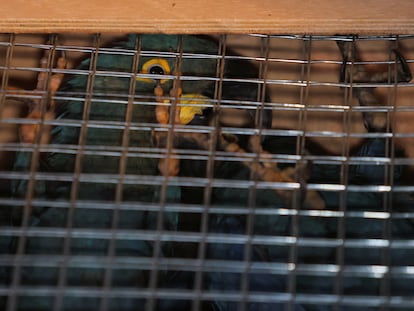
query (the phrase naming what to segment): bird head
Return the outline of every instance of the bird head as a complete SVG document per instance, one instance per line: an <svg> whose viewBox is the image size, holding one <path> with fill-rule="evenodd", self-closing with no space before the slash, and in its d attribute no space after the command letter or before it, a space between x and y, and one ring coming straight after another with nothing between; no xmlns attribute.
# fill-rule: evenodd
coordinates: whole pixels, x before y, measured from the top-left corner
<svg viewBox="0 0 414 311"><path fill-rule="evenodd" d="M128 38L128 47L133 48L138 44L140 49L136 90L138 92L147 92L152 90L156 85L160 85L167 95L175 80L179 78L183 94L194 94L212 97L214 93L214 78L216 77L218 44L213 40L198 36L184 35L181 36L175 35L150 34L137 37L137 35L130 35Z"/></svg>

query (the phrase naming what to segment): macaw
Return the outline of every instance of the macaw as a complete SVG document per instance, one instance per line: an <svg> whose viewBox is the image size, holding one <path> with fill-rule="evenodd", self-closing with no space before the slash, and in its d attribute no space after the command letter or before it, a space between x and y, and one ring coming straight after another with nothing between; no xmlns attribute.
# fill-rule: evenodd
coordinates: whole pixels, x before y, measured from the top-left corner
<svg viewBox="0 0 414 311"><path fill-rule="evenodd" d="M186 176L185 161L164 163L164 151L172 149L198 149L197 140L207 135L186 136L178 131L169 138L168 127L174 124L178 129L193 126L210 126L213 119L217 119L220 125L230 126L221 114L227 107L218 109L216 103L217 84L221 83L220 101L230 106L242 100L257 101L259 88L257 83L236 82L236 78L251 77L258 78L258 69L246 60L235 66L232 60L224 60L224 76L218 77L217 67L221 58L216 41L203 36L149 35L131 35L110 49L100 48L80 63L73 72L57 77L58 87L50 86L51 94L47 112L53 125L48 128L49 133L38 135L39 127L25 127L24 136L29 148L17 153L14 170L29 175L30 171L36 171L33 184L29 178L15 179L12 184L13 196L27 200L29 206L15 209L12 218L16 226L24 225L48 229L99 232L104 232L110 229L131 232L132 238L97 238L92 235L75 235L65 239L47 234L43 236L30 236L23 242L17 237L12 246L14 251L21 242L25 244L24 253L28 255L71 255L82 261L83 256L91 256L98 260L113 257L140 258L147 264L112 270L111 274L102 267L69 267L64 281L67 286L83 286L102 287L107 279L112 287L126 286L142 289L148 288L151 277L150 268L153 256L168 257L174 252L174 243L161 242L157 245L153 238L146 238L141 232L177 231L180 213L160 210L160 205L181 203L181 188L173 184L162 185L166 177ZM34 267L24 267L20 282L24 284L53 285L58 283L60 269L56 267ZM18 301L20 310L49 309L53 300L46 297L21 297ZM70 297L62 302L69 309L99 309L100 300L86 297ZM257 110L247 110L247 123L237 126L252 127L262 126L269 127L271 123L271 111L262 111L259 119ZM145 305L144 299L126 299L120 301L111 298L108 303L110 310L134 310ZM171 271L159 272L160 283L169 278ZM22 223L25 213L30 214L26 224ZM162 309L163 299L159 300L157 309ZM172 159L175 151L171 151Z"/></svg>

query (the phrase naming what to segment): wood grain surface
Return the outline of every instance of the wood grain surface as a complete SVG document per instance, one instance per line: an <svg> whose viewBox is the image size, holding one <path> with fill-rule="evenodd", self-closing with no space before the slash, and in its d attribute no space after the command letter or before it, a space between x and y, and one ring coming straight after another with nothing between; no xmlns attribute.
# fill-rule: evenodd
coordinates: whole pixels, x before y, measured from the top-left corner
<svg viewBox="0 0 414 311"><path fill-rule="evenodd" d="M347 1L337 0L324 1L320 0L307 1L301 0L209 0L170 0L150 1L146 0L102 1L68 0L40 0L34 1L16 0L14 1L3 1L0 5L2 16L0 20L0 32L29 33L74 32L108 32L117 33L124 32L164 33L264 33L281 34L285 33L306 34L316 33L321 34L353 33L366 34L406 34L414 32L414 2L405 0L351 0Z"/></svg>

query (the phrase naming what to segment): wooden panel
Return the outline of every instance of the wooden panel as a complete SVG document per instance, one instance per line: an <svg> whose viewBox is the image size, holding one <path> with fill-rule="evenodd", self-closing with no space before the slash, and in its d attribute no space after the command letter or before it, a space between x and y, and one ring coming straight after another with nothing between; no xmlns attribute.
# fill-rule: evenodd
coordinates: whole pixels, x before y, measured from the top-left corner
<svg viewBox="0 0 414 311"><path fill-rule="evenodd" d="M0 32L32 33L37 32L100 32L193 33L268 33L279 34L284 33L307 34L311 33L324 34L349 33L372 34L385 34L394 33L403 34L414 33L414 2L405 0L347 0L308 1L300 0L208 0L164 0L158 1L140 0L109 1L67 0L39 0L35 1L15 0L13 1L1 1L0 8L2 15L0 22Z"/></svg>

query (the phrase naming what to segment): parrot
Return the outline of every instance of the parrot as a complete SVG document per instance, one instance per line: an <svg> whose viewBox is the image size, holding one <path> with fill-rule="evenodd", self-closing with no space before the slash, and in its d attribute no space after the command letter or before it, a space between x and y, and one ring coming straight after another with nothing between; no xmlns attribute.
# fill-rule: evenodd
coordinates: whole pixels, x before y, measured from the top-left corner
<svg viewBox="0 0 414 311"><path fill-rule="evenodd" d="M117 258L139 258L146 264L114 268L109 274L101 264L94 268L68 266L64 286L102 287L106 284L114 288L128 287L138 291L148 289L151 277L150 268L154 255L167 258L198 258L198 245L188 242L162 241L158 246L144 234L161 230L167 232L201 232L202 216L198 213L160 210L160 202L168 205L207 204L209 208L225 208L229 212L209 212L207 216L207 235L285 237L295 233L298 237L337 238L337 218L300 216L297 229L292 215L275 214L271 212L290 208L282 193L263 188L212 187L207 198L205 187L162 185L164 178L154 147L166 148L167 138L159 128L172 121L184 128L209 126L217 122L220 127L232 127L223 107L215 108L218 47L217 42L204 36L146 35L138 36L131 34L122 42L114 44L115 50L98 49L97 53L81 62L73 74L65 74L55 94L51 114L56 120L48 136L47 145L38 154L23 150L17 154L14 169L27 174L34 169L38 177L31 186L28 179L14 180L12 191L15 197L33 200L36 204L30 206L28 226L44 229L58 229L77 233L68 240L58 236L27 236L24 253L28 255L69 255L82 261L84 256L100 259L110 256ZM290 246L251 243L250 254L245 259L246 245L238 243L223 243L213 241L206 244L206 260L219 260L287 263ZM248 62L226 60L224 64L224 77L221 88L221 100L230 107L233 102L258 100L258 86L254 83L240 82L237 78L258 77L258 70ZM217 152L227 151L232 142L237 142L238 151L263 152L263 156L282 154L295 154L296 137L263 136L256 146L251 146L254 141L246 135L217 133ZM246 276L248 291L252 293L284 293L287 289L287 275L257 272L253 268ZM231 184L232 180L252 180L252 175L261 175L253 167L237 160L215 160L211 177ZM243 275L219 270L204 272L203 291L239 291ZM24 266L20 282L24 285L55 286L59 278L59 267ZM360 185L383 184L386 175L383 165L350 165L348 182ZM345 222L346 238L382 237L382 223L366 218L357 218ZM348 211L377 211L385 198L379 193L347 192L345 204ZM171 270L159 271L157 288L193 290L194 272ZM244 305L248 311L270 310L323 311L324 306L297 303L249 301ZM323 247L316 249L298 247L297 263L333 263L337 249ZM172 147L180 151L206 149L212 136L174 133ZM339 183L340 165L311 164L308 181L318 183ZM209 175L206 161L198 159L179 159L177 177L205 177ZM297 292L330 292L333 283L310 276L296 275ZM66 296L62 302L67 310L99 310L102 298L79 296ZM108 310L144 310L147 306L145 299L124 297L119 299L108 298ZM22 297L18 298L19 310L51 310L55 302L49 297ZM271 117L266 110L261 111L236 109L245 114L247 121L241 127L270 127ZM176 299L156 298L154 311L191 310L193 301ZM386 156L385 139L371 139L354 155L359 157ZM347 293L375 291L377 284L358 278L354 279L344 278L344 287ZM378 257L378 248L369 255L347 248L344 256L345 264L355 264L361 261L371 265ZM239 310L242 302L209 299L202 306L203 311ZM392 221L392 236L403 239L413 234L414 230L410 221L398 218ZM337 210L341 200L339 192L318 191L327 210ZM412 256L408 249L390 249L390 258L395 266L406 265ZM98 239L92 235L80 236L84 231L109 232L129 233L129 238ZM408 196L393 195L392 204L397 211L411 208L412 202ZM408 293L413 285L409 279L392 285L392 293ZM15 226L21 226L25 208L15 209L11 218ZM399 183L401 167L394 166L394 181ZM291 172L292 165L277 164L281 172ZM184 57L179 65L175 56L181 51ZM10 246L12 254L20 241L16 240ZM176 102L176 111L163 109ZM231 208L244 209L245 213L234 213ZM140 47L138 57L134 58L136 47ZM270 171L275 168L263 167Z"/></svg>
<svg viewBox="0 0 414 311"><path fill-rule="evenodd" d="M28 255L69 255L77 257L90 256L99 258L116 257L141 257L148 266L115 269L110 273L103 268L69 267L63 282L69 286L84 286L99 287L109 284L113 287L129 286L138 290L147 288L151 280L150 264L153 256L171 257L178 253L173 242L155 242L139 233L143 231L181 231L181 213L159 210L160 204L178 204L184 202L181 188L172 184L162 186L162 180L166 177L162 169L163 154L157 156L157 150L168 147L168 135L161 129L172 122L178 123L176 127L210 126L215 119L222 126L232 126L223 115L226 107L217 109L214 103L216 90L218 54L218 42L205 36L175 35L141 35L129 34L125 40L114 44L110 49L98 48L96 52L82 61L71 73L55 77L59 86L50 86L52 92L47 112L54 125L48 128L49 133L38 134L39 129L35 127L25 129L24 142L35 151L22 150L17 153L13 170L20 173L35 171L35 179L13 179L11 192L15 198L46 202L14 209L12 219L13 225L65 230L90 230L101 232L110 229L135 233L133 238L100 239L88 236L53 237L48 234L44 236L28 236L26 240L17 237L10 246L10 253L17 251L19 243L25 243L24 253ZM240 78L258 78L258 68L246 60L236 62L229 59L224 61L224 71L221 88L221 100L230 106L237 101L257 101L259 89L257 83L240 82ZM18 302L19 310L38 310L53 309L52 304L60 303L70 310L99 309L100 299L84 297L66 297L61 303L40 296L36 297L19 297ZM57 284L61 269L31 266L22 268L21 283L51 286ZM271 127L271 110L247 110L244 127ZM145 299L108 299L108 310L135 310L146 305ZM198 140L201 136L183 135L174 132L171 148L179 149L199 149ZM182 160L175 164L179 170L170 175L180 177L187 176L186 161ZM156 310L173 310L178 305L170 306L167 300L157 299ZM167 283L174 271L162 271L158 275L160 286ZM61 61L60 68L67 66ZM25 213L29 215L25 223Z"/></svg>
<svg viewBox="0 0 414 311"><path fill-rule="evenodd" d="M357 63L362 61L358 53L355 42L349 41L337 40L337 44L342 56L343 60L340 72L339 82L352 83L395 83L408 82L412 80L412 74L405 58L398 49L392 49L395 59L395 70L380 72L371 72L367 71L364 65ZM373 132L377 132L386 130L387 124L387 116L385 112L365 111L363 113L364 124L368 131ZM361 106L381 106L382 104L375 93L375 89L371 87L356 87L352 89L354 94Z"/></svg>

